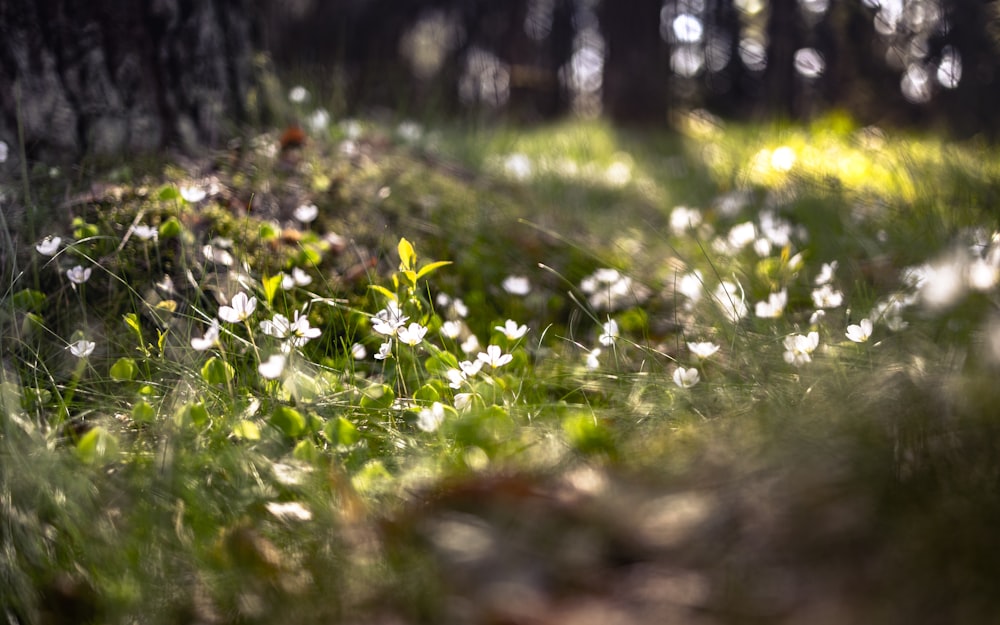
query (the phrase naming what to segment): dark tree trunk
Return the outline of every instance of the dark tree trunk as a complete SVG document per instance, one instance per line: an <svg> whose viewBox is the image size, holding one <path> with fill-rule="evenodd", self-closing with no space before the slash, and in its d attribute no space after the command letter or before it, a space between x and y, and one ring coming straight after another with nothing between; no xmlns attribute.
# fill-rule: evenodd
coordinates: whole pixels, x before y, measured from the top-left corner
<svg viewBox="0 0 1000 625"><path fill-rule="evenodd" d="M767 28L768 41L767 54L767 66L764 77L765 102L768 114L780 117L794 118L798 114L794 57L796 50L800 48L803 29L797 0L770 0Z"/></svg>
<svg viewBox="0 0 1000 625"><path fill-rule="evenodd" d="M22 137L29 158L47 161L66 161L87 153L119 155L155 150L168 144L186 148L220 143L239 125L257 120L262 113L261 70L255 63L257 40L250 0L0 0L0 137L10 146L18 146Z"/></svg>
<svg viewBox="0 0 1000 625"><path fill-rule="evenodd" d="M636 0L627 4L604 0L600 6L600 25L606 44L603 79L603 103L605 112L615 120L629 122L663 122L667 119L670 72L668 47L660 35L660 12L662 5L661 0Z"/></svg>

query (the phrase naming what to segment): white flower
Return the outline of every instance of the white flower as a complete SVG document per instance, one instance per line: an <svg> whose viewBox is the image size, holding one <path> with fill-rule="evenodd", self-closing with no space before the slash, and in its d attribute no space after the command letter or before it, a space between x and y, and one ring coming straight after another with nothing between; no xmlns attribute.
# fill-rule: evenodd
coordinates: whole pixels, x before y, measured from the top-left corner
<svg viewBox="0 0 1000 625"><path fill-rule="evenodd" d="M685 206L677 206L671 211L670 218L670 228L673 234L677 235L681 235L688 230L696 228L702 224L702 213L697 209L689 208Z"/></svg>
<svg viewBox="0 0 1000 625"><path fill-rule="evenodd" d="M45 256L53 256L58 250L62 241L61 237L49 235L36 245L36 250L41 254Z"/></svg>
<svg viewBox="0 0 1000 625"><path fill-rule="evenodd" d="M719 345L712 342L688 342L687 345L693 355L700 360L704 360L712 356L720 349Z"/></svg>
<svg viewBox="0 0 1000 625"><path fill-rule="evenodd" d="M459 366L463 374L468 377L474 377L481 370L483 363L481 360L471 361L466 360L459 363Z"/></svg>
<svg viewBox="0 0 1000 625"><path fill-rule="evenodd" d="M516 321L509 319L506 321L504 326L495 326L494 329L503 333L508 340L514 341L524 336L528 329L526 325L518 325Z"/></svg>
<svg viewBox="0 0 1000 625"><path fill-rule="evenodd" d="M771 254L772 244L770 240L766 238L758 238L753 243L753 248L759 257L765 258Z"/></svg>
<svg viewBox="0 0 1000 625"><path fill-rule="evenodd" d="M697 368L691 367L692 368L677 367L673 374L673 380L676 385L682 388L691 388L699 382L700 378L700 374Z"/></svg>
<svg viewBox="0 0 1000 625"><path fill-rule="evenodd" d="M306 119L306 124L311 131L318 134L326 130L330 123L331 115L327 109L320 107L313 111Z"/></svg>
<svg viewBox="0 0 1000 625"><path fill-rule="evenodd" d="M748 307L745 301L745 294L742 287L738 282L734 283L727 281L722 281L715 290L713 295L717 304L725 315L734 323L739 322L748 312Z"/></svg>
<svg viewBox="0 0 1000 625"><path fill-rule="evenodd" d="M778 293L771 293L767 301L756 302L755 313L758 318L777 318L782 315L787 302L787 291L784 289Z"/></svg>
<svg viewBox="0 0 1000 625"><path fill-rule="evenodd" d="M870 317L874 319L883 321L889 329L895 332L906 328L908 324L903 318L903 314L907 303L905 296L898 294L877 302L871 313Z"/></svg>
<svg viewBox="0 0 1000 625"><path fill-rule="evenodd" d="M441 334L450 339L455 339L459 337L462 329L462 324L457 321L445 321L442 325L440 330Z"/></svg>
<svg viewBox="0 0 1000 625"><path fill-rule="evenodd" d="M409 120L407 120L400 123L397 127L397 134L406 141L410 142L414 142L419 140L423 134L423 129L420 124Z"/></svg>
<svg viewBox="0 0 1000 625"><path fill-rule="evenodd" d="M213 319L210 326L203 337L195 337L191 338L191 345L195 350L202 351L206 350L218 344L220 336L220 325L218 319Z"/></svg>
<svg viewBox="0 0 1000 625"><path fill-rule="evenodd" d="M826 314L824 310L820 309L812 313L810 317L809 322L810 326L814 326L818 324L824 318Z"/></svg>
<svg viewBox="0 0 1000 625"><path fill-rule="evenodd" d="M434 402L430 408L424 408L418 413L417 424L418 428L426 432L431 432L436 431L444 420L445 416L444 406L439 402Z"/></svg>
<svg viewBox="0 0 1000 625"><path fill-rule="evenodd" d="M523 276L509 275L502 281L501 285L504 291L512 295L524 296L529 294L531 290L531 284L527 277Z"/></svg>
<svg viewBox="0 0 1000 625"><path fill-rule="evenodd" d="M477 359L489 365L493 368L497 368L505 365L511 362L514 357L510 354L503 354L502 350L499 346L490 344L487 348L485 353L481 352L477 355Z"/></svg>
<svg viewBox="0 0 1000 625"><path fill-rule="evenodd" d="M814 282L817 286L827 284L833 281L835 272L838 266L838 261L834 260L829 263L823 263L819 274L815 277Z"/></svg>
<svg viewBox="0 0 1000 625"><path fill-rule="evenodd" d="M811 361L811 355L818 345L819 337L817 332L813 331L805 335L796 334L790 335L785 338L783 343L786 350L783 356L785 361L796 366L800 366Z"/></svg>
<svg viewBox="0 0 1000 625"><path fill-rule="evenodd" d="M156 241L158 237L158 233L157 229L151 226L143 224L137 224L132 229L132 233L141 240L145 241L149 241L151 240Z"/></svg>
<svg viewBox="0 0 1000 625"><path fill-rule="evenodd" d="M304 204L299 206L294 210L293 215L295 219L305 224L314 221L318 216L318 207L314 204Z"/></svg>
<svg viewBox="0 0 1000 625"><path fill-rule="evenodd" d="M453 313L460 318L465 318L468 314L468 308L460 298L455 298L451 303L451 308Z"/></svg>
<svg viewBox="0 0 1000 625"><path fill-rule="evenodd" d="M96 346L95 342L84 339L80 339L68 345L68 348L73 356L80 358L85 358L93 352Z"/></svg>
<svg viewBox="0 0 1000 625"><path fill-rule="evenodd" d="M373 356L377 360L384 360L391 357L392 342L391 339L381 344L378 352Z"/></svg>
<svg viewBox="0 0 1000 625"><path fill-rule="evenodd" d="M470 334L466 339L461 345L460 347L464 353L469 354L474 352L478 352L480 348L480 343L476 335Z"/></svg>
<svg viewBox="0 0 1000 625"><path fill-rule="evenodd" d="M622 275L618 270L611 268L599 268L580 282L580 289L589 295L588 301L593 308L600 310L615 310L640 303L650 296L650 290L643 285L636 283L628 276Z"/></svg>
<svg viewBox="0 0 1000 625"><path fill-rule="evenodd" d="M309 97L309 93L307 89L299 84L290 89L288 96L290 101L297 104L304 103Z"/></svg>
<svg viewBox="0 0 1000 625"><path fill-rule="evenodd" d="M300 315L299 311L295 311L293 320L288 331L291 337L291 342L294 346L299 347L303 346L311 339L319 337L322 333L321 329L311 327L308 318L304 315Z"/></svg>
<svg viewBox="0 0 1000 625"><path fill-rule="evenodd" d="M616 321L610 319L602 325L602 331L598 338L599 343L604 346L612 346L619 337L619 328Z"/></svg>
<svg viewBox="0 0 1000 625"><path fill-rule="evenodd" d="M428 330L426 327L416 322L414 322L405 327L399 327L397 330L397 338L401 342L411 346L415 346L421 343Z"/></svg>
<svg viewBox="0 0 1000 625"><path fill-rule="evenodd" d="M0 141L0 163L6 162L9 156L9 147L7 143L3 141Z"/></svg>
<svg viewBox="0 0 1000 625"><path fill-rule="evenodd" d="M265 506L268 512L281 520L307 521L312 519L312 513L300 503L296 502L268 502Z"/></svg>
<svg viewBox="0 0 1000 625"><path fill-rule="evenodd" d="M730 230L727 237L727 242L732 249L740 250L752 242L756 239L756 228L753 222L748 221L733 226Z"/></svg>
<svg viewBox="0 0 1000 625"><path fill-rule="evenodd" d="M460 369L450 369L446 371L446 376L449 381L449 388L458 389L466 382L467 377Z"/></svg>
<svg viewBox="0 0 1000 625"><path fill-rule="evenodd" d="M400 328L408 321L409 317L403 314L395 301L389 301L386 307L375 314L371 319L372 328L374 332L388 336L394 336L399 328Z"/></svg>
<svg viewBox="0 0 1000 625"><path fill-rule="evenodd" d="M792 225L787 221L779 217L771 210L766 210L759 215L759 229L771 244L780 247L784 247L790 244L793 230Z"/></svg>
<svg viewBox="0 0 1000 625"><path fill-rule="evenodd" d="M812 291L811 296L815 307L823 309L828 308L838 308L843 302L843 295L840 291L835 289L829 284L824 284Z"/></svg>
<svg viewBox="0 0 1000 625"><path fill-rule="evenodd" d="M504 161L504 170L512 177L518 180L524 180L528 178L532 175L532 164L530 158L521 153L515 153L507 156Z"/></svg>
<svg viewBox="0 0 1000 625"><path fill-rule="evenodd" d="M586 358L586 367L592 370L598 368L600 364L599 361L599 357L602 352L601 348L596 348L587 353Z"/></svg>
<svg viewBox="0 0 1000 625"><path fill-rule="evenodd" d="M312 281L312 277L302 269L298 267L293 267L291 277L295 285L300 286L308 286Z"/></svg>
<svg viewBox="0 0 1000 625"><path fill-rule="evenodd" d="M287 361L286 356L281 354L272 354L266 361L259 363L258 370L260 375L266 379L275 379L281 376Z"/></svg>
<svg viewBox="0 0 1000 625"><path fill-rule="evenodd" d="M351 356L356 360L364 360L367 356L367 351L363 345L359 343L354 343L350 349Z"/></svg>
<svg viewBox="0 0 1000 625"><path fill-rule="evenodd" d="M186 202L194 204L200 202L206 197L207 193L204 189L194 186L182 186L179 190L181 196Z"/></svg>
<svg viewBox="0 0 1000 625"><path fill-rule="evenodd" d="M229 267L233 265L235 261L232 255L227 250L216 247L210 244L207 244L202 247L202 253L205 259L218 264Z"/></svg>
<svg viewBox="0 0 1000 625"><path fill-rule="evenodd" d="M276 313L271 320L264 320L259 323L259 328L264 334L281 339L287 338L290 332L291 325L288 319L283 315Z"/></svg>
<svg viewBox="0 0 1000 625"><path fill-rule="evenodd" d="M219 318L230 323L238 323L244 321L254 312L257 302L256 297L249 297L246 293L242 291L234 295L229 306L221 306L218 313Z"/></svg>
<svg viewBox="0 0 1000 625"><path fill-rule="evenodd" d="M870 338L873 330L873 325L871 320L867 319L863 319L857 324L848 325L846 332L847 338L854 342L860 343L865 342Z"/></svg>
<svg viewBox="0 0 1000 625"><path fill-rule="evenodd" d="M704 288L702 274L698 269L694 271L681 276L676 285L676 291L686 297L693 302L699 301Z"/></svg>
<svg viewBox="0 0 1000 625"><path fill-rule="evenodd" d="M977 258L972 260L968 265L966 269L968 283L971 288L980 291L987 291L993 288L997 284L1000 273L995 265L986 260Z"/></svg>
<svg viewBox="0 0 1000 625"><path fill-rule="evenodd" d="M454 406L460 413L466 410L472 405L473 395L472 393L457 393L454 397Z"/></svg>
<svg viewBox="0 0 1000 625"><path fill-rule="evenodd" d="M446 376L449 380L449 386L454 389L458 389L470 378L475 376L482 369L483 362L478 360L474 362L468 361L464 361L460 363L460 369L450 369L446 372Z"/></svg>
<svg viewBox="0 0 1000 625"><path fill-rule="evenodd" d="M92 272L91 267L85 268L80 265L77 265L66 271L68 279L75 285L81 285L89 280Z"/></svg>

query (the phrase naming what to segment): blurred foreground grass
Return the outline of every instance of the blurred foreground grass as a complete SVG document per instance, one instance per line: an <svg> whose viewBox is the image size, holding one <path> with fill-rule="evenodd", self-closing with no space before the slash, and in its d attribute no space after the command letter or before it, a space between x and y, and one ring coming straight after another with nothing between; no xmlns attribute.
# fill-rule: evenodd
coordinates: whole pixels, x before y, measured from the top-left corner
<svg viewBox="0 0 1000 625"><path fill-rule="evenodd" d="M37 171L29 182L5 185L0 316L0 600L7 622L736 623L983 623L1000 611L991 583L1000 573L995 529L1000 518L996 375L1000 366L996 152L984 147L894 136L832 116L806 128L727 127L703 114L677 120L678 132L636 133L589 121L526 129L428 128L351 120L314 130L305 145L280 145L276 132L253 137L223 154L100 173Z"/></svg>

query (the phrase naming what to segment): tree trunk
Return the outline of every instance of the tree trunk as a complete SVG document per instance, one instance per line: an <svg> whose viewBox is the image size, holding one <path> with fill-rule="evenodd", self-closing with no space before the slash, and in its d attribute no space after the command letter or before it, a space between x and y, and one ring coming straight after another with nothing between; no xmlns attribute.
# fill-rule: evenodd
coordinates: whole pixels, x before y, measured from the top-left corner
<svg viewBox="0 0 1000 625"><path fill-rule="evenodd" d="M600 4L599 13L600 25L606 46L603 79L603 109L613 120L625 122L661 122L666 121L669 103L668 87L670 75L668 47L660 35L660 12L662 5L661 0L644 0L627 3L619 3L605 0Z"/></svg>
<svg viewBox="0 0 1000 625"><path fill-rule="evenodd" d="M770 0L767 27L768 42L767 53L767 65L764 76L765 102L768 114L778 117L793 118L798 116L796 77L794 65L794 54L800 46L803 27L800 21L798 4L798 0Z"/></svg>
<svg viewBox="0 0 1000 625"><path fill-rule="evenodd" d="M229 136L238 125L258 120L264 112L261 68L254 63L257 37L250 0L0 0L0 136L12 149L23 141L29 160L69 161L83 154L122 155L154 150L168 145L186 148L217 145Z"/></svg>

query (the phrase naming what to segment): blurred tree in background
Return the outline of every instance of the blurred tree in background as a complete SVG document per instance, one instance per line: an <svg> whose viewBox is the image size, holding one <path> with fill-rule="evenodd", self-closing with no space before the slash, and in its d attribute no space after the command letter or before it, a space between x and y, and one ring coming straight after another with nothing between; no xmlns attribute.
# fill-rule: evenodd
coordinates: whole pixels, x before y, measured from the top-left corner
<svg viewBox="0 0 1000 625"><path fill-rule="evenodd" d="M307 81L346 115L382 107L418 116L469 114L531 122L567 115L605 115L619 122L666 123L671 112L700 108L729 119L803 119L832 108L846 111L862 122L930 127L962 135L997 135L1000 88L995 4L976 0L641 0L626 3L607 0L231 0L127 2L123 0L0 0L0 141L19 146L21 132L29 157L73 156L85 150L114 154L173 145L215 144L239 125L261 121L269 111L267 59L273 60L282 79Z"/></svg>

